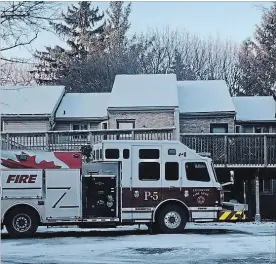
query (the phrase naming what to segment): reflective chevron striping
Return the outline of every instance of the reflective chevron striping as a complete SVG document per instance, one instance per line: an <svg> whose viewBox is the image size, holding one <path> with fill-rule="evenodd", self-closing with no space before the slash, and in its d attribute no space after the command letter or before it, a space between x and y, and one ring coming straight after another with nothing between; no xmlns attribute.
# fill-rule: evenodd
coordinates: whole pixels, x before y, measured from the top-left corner
<svg viewBox="0 0 276 264"><path fill-rule="evenodd" d="M219 217L219 221L228 221L245 220L246 218L245 213L242 211L221 211Z"/></svg>
<svg viewBox="0 0 276 264"><path fill-rule="evenodd" d="M226 219L231 213L231 211L227 211L223 213L219 218L219 220L226 220Z"/></svg>

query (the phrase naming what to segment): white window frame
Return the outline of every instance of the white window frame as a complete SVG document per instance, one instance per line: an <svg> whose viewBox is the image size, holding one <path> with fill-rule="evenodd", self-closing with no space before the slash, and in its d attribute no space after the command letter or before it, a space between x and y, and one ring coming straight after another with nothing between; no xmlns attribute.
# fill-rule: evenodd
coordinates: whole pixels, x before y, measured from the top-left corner
<svg viewBox="0 0 276 264"><path fill-rule="evenodd" d="M261 133L258 134L264 133L264 128L266 128L262 126L250 125L248 126L242 126L241 130L239 131L243 131L240 133L256 133L256 127L260 127L261 129ZM249 127L253 128L253 131L251 132L244 132L244 128L247 128L245 127ZM268 133L272 133L272 128L270 125L268 128Z"/></svg>
<svg viewBox="0 0 276 264"><path fill-rule="evenodd" d="M87 130L91 129L90 128L90 124L88 123L70 123L70 130L72 131L76 131L81 130L83 129L73 130L73 126L76 125L78 125L80 127L84 125L85 125L87 126ZM79 140L84 139L88 139L88 135L86 136L77 135L73 135L72 138L75 139L81 139Z"/></svg>
<svg viewBox="0 0 276 264"><path fill-rule="evenodd" d="M131 124L133 125L132 129L135 129L135 120L131 119L124 119L126 120L121 119L117 119L116 122L116 126L118 130L120 130L119 125L120 123L124 123ZM119 139L126 139L130 140L134 138L133 137L132 134L121 134L119 137Z"/></svg>
<svg viewBox="0 0 276 264"><path fill-rule="evenodd" d="M104 121L100 123L100 126L101 130L107 130L108 128L109 130L108 121ZM105 129L103 127L103 126L105 123L107 128Z"/></svg>

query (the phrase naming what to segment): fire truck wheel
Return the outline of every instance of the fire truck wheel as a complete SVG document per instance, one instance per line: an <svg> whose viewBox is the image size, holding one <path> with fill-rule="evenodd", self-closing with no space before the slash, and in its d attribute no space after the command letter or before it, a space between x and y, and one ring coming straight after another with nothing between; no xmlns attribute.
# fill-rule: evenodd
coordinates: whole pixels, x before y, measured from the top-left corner
<svg viewBox="0 0 276 264"><path fill-rule="evenodd" d="M158 215L157 221L159 228L162 233L179 233L183 231L185 227L188 220L185 212L180 206L171 204L166 206L162 209Z"/></svg>
<svg viewBox="0 0 276 264"><path fill-rule="evenodd" d="M12 210L8 215L6 221L6 228L8 232L11 237L27 237L31 236L35 233L37 229L39 224L39 220L34 210L27 208L23 208L20 210Z"/></svg>

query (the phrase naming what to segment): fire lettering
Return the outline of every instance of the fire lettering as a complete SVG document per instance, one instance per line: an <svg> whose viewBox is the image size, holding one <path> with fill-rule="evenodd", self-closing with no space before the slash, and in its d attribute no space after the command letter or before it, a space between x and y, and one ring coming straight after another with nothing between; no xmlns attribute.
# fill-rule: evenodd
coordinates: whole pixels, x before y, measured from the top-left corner
<svg viewBox="0 0 276 264"><path fill-rule="evenodd" d="M37 176L38 175L9 175L7 179L6 183L12 183L10 182L19 183L35 183Z"/></svg>

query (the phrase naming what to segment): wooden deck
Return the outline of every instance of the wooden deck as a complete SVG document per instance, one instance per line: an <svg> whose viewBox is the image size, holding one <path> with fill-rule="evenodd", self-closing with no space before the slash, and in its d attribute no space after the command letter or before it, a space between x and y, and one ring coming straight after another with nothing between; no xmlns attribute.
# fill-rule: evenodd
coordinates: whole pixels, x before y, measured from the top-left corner
<svg viewBox="0 0 276 264"><path fill-rule="evenodd" d="M276 134L201 134L180 134L180 141L189 147L199 153L209 154L213 160L216 167L276 167ZM110 130L78 131L53 131L37 133L32 132L16 133L1 133L1 148L9 150L13 149L22 150L27 150L65 151L80 150L81 146L98 142L105 139L115 140L122 139L147 140L173 140L178 138L175 133L175 128L159 128L157 129Z"/></svg>
<svg viewBox="0 0 276 264"><path fill-rule="evenodd" d="M228 134L181 134L180 137L181 142L189 147L199 153L208 153L213 160L216 167L276 167L276 134Z"/></svg>
<svg viewBox="0 0 276 264"><path fill-rule="evenodd" d="M125 140L129 139L136 140L171 140L175 139L175 128L159 128L157 129L150 129L114 130L96 130L74 131L55 131L43 132L5 133L1 133L1 139L2 149L7 150L11 150L15 149L20 150L34 150L57 151L80 151L81 146L98 142L102 140Z"/></svg>

